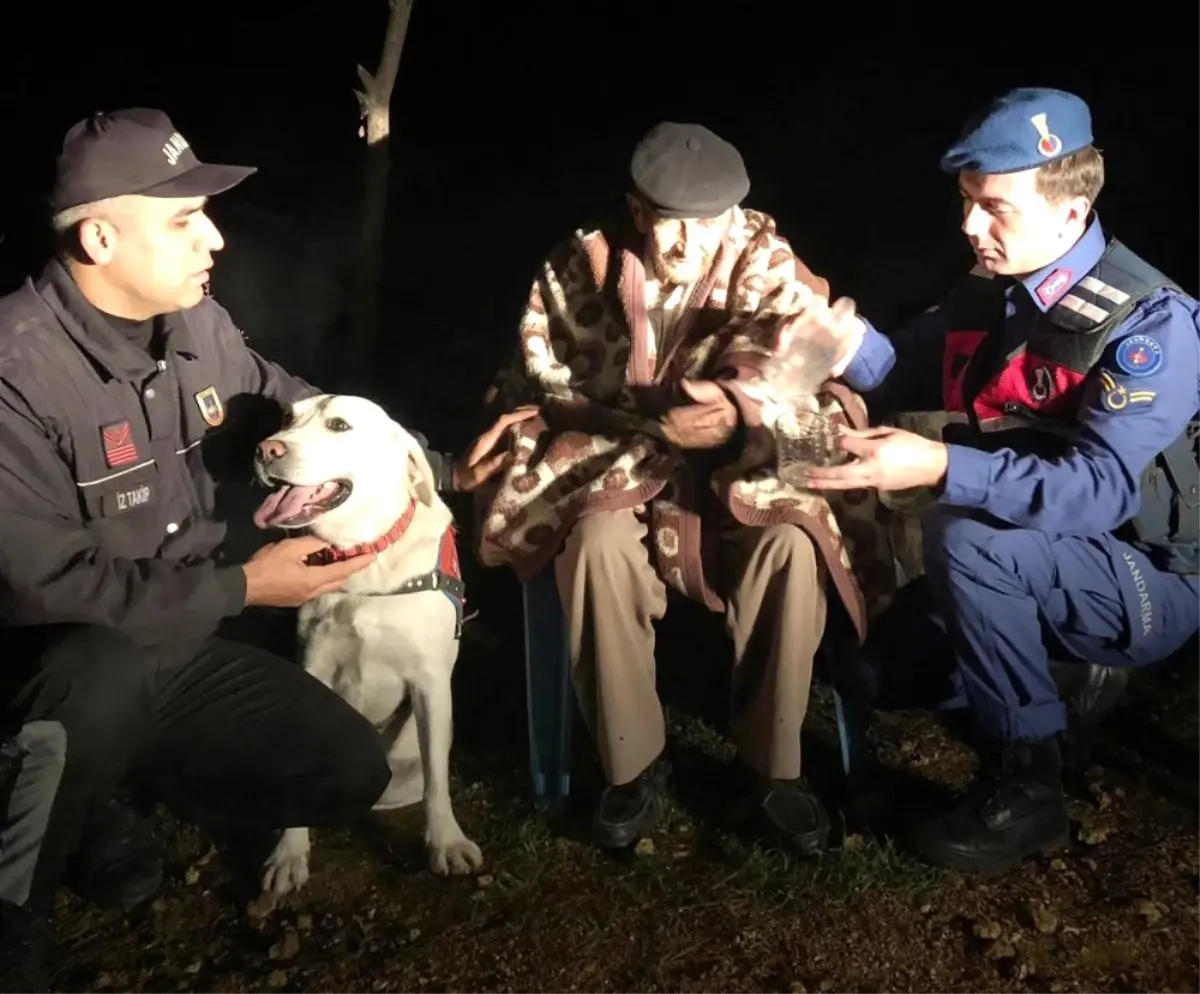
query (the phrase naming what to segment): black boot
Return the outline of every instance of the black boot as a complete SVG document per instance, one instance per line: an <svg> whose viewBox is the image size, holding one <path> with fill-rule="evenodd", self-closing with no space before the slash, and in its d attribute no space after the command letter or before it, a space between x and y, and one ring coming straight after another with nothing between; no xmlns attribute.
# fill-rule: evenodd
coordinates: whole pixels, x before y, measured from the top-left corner
<svg viewBox="0 0 1200 994"><path fill-rule="evenodd" d="M663 772L655 762L630 782L620 785L609 785L602 792L596 806L593 821L593 832L596 843L604 848L624 848L651 833L661 817L662 809L660 789Z"/></svg>
<svg viewBox="0 0 1200 994"><path fill-rule="evenodd" d="M70 862L65 882L79 896L102 907L128 911L149 900L161 888L164 874L162 856L154 836L150 819L139 810L127 795L121 794L93 804L79 850Z"/></svg>
<svg viewBox="0 0 1200 994"><path fill-rule="evenodd" d="M1068 727L1059 737L1064 771L1075 776L1085 770L1097 741L1101 722L1124 701L1130 674L1129 669L1092 664L1069 662L1051 662L1051 672L1068 712Z"/></svg>
<svg viewBox="0 0 1200 994"><path fill-rule="evenodd" d="M53 938L53 918L33 904L17 905L0 899L0 992L46 992L49 987L48 963L49 959L49 947Z"/></svg>
<svg viewBox="0 0 1200 994"><path fill-rule="evenodd" d="M830 830L830 819L825 806L802 778L790 780L767 780L755 775L753 788L761 817L767 834L802 856L814 855L827 847Z"/></svg>
<svg viewBox="0 0 1200 994"><path fill-rule="evenodd" d="M1056 738L992 744L981 757L981 768L975 782L955 809L916 828L915 843L919 857L935 865L966 872L995 873L1014 867L1026 857L1065 843L1068 833L1068 819L1061 777L1061 761Z"/></svg>

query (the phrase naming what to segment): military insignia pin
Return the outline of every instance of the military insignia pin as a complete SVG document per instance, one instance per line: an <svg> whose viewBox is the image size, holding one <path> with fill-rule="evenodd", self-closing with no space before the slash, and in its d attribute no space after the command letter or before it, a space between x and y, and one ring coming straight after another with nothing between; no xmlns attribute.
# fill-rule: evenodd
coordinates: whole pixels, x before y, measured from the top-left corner
<svg viewBox="0 0 1200 994"><path fill-rule="evenodd" d="M195 394L195 399L203 420L211 427L216 427L222 424L225 418L225 413L222 402L214 386L210 386Z"/></svg>
<svg viewBox="0 0 1200 994"><path fill-rule="evenodd" d="M1062 149L1062 143L1059 136L1050 131L1047 122L1047 114L1039 113L1030 118L1039 136L1037 147L1039 153L1046 158L1051 158L1057 155Z"/></svg>

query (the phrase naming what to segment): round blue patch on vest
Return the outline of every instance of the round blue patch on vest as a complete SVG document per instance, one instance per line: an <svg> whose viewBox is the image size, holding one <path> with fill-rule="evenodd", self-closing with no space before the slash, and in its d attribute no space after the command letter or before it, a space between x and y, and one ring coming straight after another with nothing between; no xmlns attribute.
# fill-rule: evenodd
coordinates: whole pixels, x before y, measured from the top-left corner
<svg viewBox="0 0 1200 994"><path fill-rule="evenodd" d="M1162 346L1154 339L1146 335L1136 334L1123 339L1117 347L1114 358L1115 363L1120 370L1128 375L1136 377L1147 376L1157 372L1164 360Z"/></svg>

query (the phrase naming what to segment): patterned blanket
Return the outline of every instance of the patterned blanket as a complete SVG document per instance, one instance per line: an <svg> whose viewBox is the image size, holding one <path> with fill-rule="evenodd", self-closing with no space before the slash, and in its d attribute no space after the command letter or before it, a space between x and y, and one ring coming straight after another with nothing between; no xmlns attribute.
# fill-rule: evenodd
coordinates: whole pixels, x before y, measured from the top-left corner
<svg viewBox="0 0 1200 994"><path fill-rule="evenodd" d="M763 374L782 323L793 319L814 293L828 295L828 284L811 273L764 213L735 208L732 222L706 276L693 286L677 323L663 342L653 340L642 237L631 226L577 233L553 249L533 283L512 362L498 374L485 401L494 412L533 402L542 414L514 427L514 463L476 496L478 553L484 565L509 565L524 580L549 565L579 515L649 505L655 562L666 584L715 610L724 609L717 569L717 525L723 510L748 527L792 522L812 536L835 587L862 639L869 618L884 607L894 591L894 572L884 536L875 522L876 496L867 490L822 494L798 489L778 479L774 464L773 421L787 405L772 399ZM737 446L715 453L678 451L663 438L657 419L673 405L686 402L678 384L685 378L717 380L736 404L742 417ZM864 428L868 419L864 401L841 382L825 382L812 405L836 421Z"/></svg>

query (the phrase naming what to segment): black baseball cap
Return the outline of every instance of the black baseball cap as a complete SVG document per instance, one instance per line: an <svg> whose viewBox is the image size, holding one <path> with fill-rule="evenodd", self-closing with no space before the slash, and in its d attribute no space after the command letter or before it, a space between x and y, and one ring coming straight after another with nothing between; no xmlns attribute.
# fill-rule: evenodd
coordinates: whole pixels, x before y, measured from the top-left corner
<svg viewBox="0 0 1200 994"><path fill-rule="evenodd" d="M146 108L130 108L107 113L98 113L76 123L65 136L56 167L55 180L48 202L52 214L80 205L128 194L168 198L208 196L227 191L258 170L254 167L202 163L163 111Z"/></svg>

